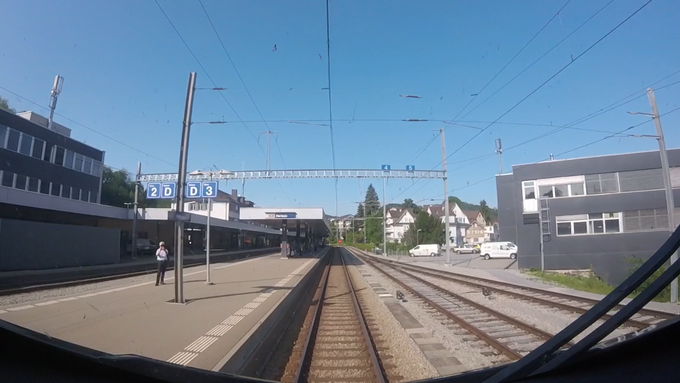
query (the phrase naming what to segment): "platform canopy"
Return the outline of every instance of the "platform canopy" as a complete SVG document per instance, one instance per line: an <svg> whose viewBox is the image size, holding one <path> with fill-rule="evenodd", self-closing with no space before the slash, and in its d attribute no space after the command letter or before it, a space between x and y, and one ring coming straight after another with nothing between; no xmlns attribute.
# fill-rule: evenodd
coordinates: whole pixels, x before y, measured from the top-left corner
<svg viewBox="0 0 680 383"><path fill-rule="evenodd" d="M250 221L259 223L279 229L283 226L285 220L289 231L295 231L299 221L301 232L310 227L317 236L328 236L330 232L330 224L324 212L323 208L280 208L242 207L239 214L242 221Z"/></svg>

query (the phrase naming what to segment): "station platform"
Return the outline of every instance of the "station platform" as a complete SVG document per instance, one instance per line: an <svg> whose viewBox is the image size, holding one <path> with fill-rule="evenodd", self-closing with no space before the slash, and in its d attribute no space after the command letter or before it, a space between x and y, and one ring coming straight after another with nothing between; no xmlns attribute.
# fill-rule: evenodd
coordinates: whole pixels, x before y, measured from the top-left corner
<svg viewBox="0 0 680 383"><path fill-rule="evenodd" d="M156 286L154 281L124 285L115 288L91 291L84 294L27 302L17 305L0 307L0 319L59 339L112 354L135 354L180 365L210 370L219 370L251 334L328 251L328 247L313 254L308 253L298 258L281 259L280 253L211 267L211 285L205 284L205 270L185 272L184 296L187 304L174 304L174 273L166 273L166 285Z"/></svg>
<svg viewBox="0 0 680 383"><path fill-rule="evenodd" d="M155 272L157 265L155 255L138 255L136 258L128 257L121 258L120 262L113 264L78 267L57 268L53 269L35 270L6 271L0 272L0 289L7 289L20 288L26 286L42 284L51 284L116 275L139 272ZM277 252L280 248L259 248L233 251L217 250L211 249L211 262L215 263L235 260ZM184 255L184 266L191 266L205 263L205 253ZM174 258L171 254L168 270L172 270L174 266Z"/></svg>

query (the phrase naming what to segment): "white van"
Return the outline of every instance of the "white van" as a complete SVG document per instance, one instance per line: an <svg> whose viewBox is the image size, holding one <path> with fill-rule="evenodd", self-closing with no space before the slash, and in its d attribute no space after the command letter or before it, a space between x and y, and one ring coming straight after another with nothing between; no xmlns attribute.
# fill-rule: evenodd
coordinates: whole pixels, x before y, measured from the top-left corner
<svg viewBox="0 0 680 383"><path fill-rule="evenodd" d="M441 254L441 249L440 245L436 244L422 244L415 247L408 252L411 257L422 256L433 256L431 257L437 256Z"/></svg>
<svg viewBox="0 0 680 383"><path fill-rule="evenodd" d="M480 256L484 257L484 259L499 258L503 258L516 259L518 251L518 247L511 242L488 242L482 244L481 247Z"/></svg>

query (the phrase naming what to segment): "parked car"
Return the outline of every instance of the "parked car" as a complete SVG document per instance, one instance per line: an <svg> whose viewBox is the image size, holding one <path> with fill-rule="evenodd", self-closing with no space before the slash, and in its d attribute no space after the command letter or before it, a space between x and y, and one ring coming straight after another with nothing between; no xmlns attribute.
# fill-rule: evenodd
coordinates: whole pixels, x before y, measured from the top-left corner
<svg viewBox="0 0 680 383"><path fill-rule="evenodd" d="M514 243L510 242L488 242L481 245L481 251L480 255L487 260L493 258L503 258L516 259L518 251L518 247Z"/></svg>
<svg viewBox="0 0 680 383"><path fill-rule="evenodd" d="M421 244L409 250L409 254L411 257L422 256L430 256L432 257L441 255L441 246L437 244Z"/></svg>
<svg viewBox="0 0 680 383"><path fill-rule="evenodd" d="M480 252L479 248L477 246L470 244L463 244L465 245L453 247L455 248L452 250L458 254L468 253L466 254L475 254Z"/></svg>

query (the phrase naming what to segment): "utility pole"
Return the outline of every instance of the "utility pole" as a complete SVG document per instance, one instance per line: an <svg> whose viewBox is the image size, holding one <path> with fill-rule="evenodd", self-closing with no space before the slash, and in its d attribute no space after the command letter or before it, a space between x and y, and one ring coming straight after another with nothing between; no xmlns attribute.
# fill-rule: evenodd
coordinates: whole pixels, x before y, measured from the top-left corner
<svg viewBox="0 0 680 383"><path fill-rule="evenodd" d="M497 138L495 142L496 148L496 153L498 154L499 162L499 174L502 174L503 172L502 150L502 145L500 137L498 140Z"/></svg>
<svg viewBox="0 0 680 383"><path fill-rule="evenodd" d="M445 237L446 265L449 266L451 265L450 254L450 244L449 235L450 225L449 221L450 215L450 208L448 196L447 170L446 159L447 159L446 154L445 133L445 129L440 129L441 142L442 146L442 157L443 175L444 187L445 209Z"/></svg>
<svg viewBox="0 0 680 383"><path fill-rule="evenodd" d="M50 112L48 122L48 129L52 131L53 119L54 113L56 108L58 97L61 92L63 85L64 78L58 74L55 78L52 90L51 89L50 105L49 103Z"/></svg>
<svg viewBox="0 0 680 383"><path fill-rule="evenodd" d="M210 273L211 269L210 264L210 244L211 244L210 240L211 222L212 198L208 198L207 205L207 213L206 236L206 284L212 285L210 277ZM212 181L212 174L211 179Z"/></svg>
<svg viewBox="0 0 680 383"><path fill-rule="evenodd" d="M386 183L386 178L387 177L383 176L383 254L386 258L388 256L387 252L386 235L386 227L387 223L386 210L386 201L385 197Z"/></svg>
<svg viewBox="0 0 680 383"><path fill-rule="evenodd" d="M652 117L654 121L660 153L661 164L664 178L669 230L672 235L676 227L675 223L674 208L675 208L668 159L663 131L653 89L648 88L647 93L652 112ZM678 303L678 280L676 277L671 283L671 303ZM671 257L671 266L678 260L677 250Z"/></svg>
<svg viewBox="0 0 680 383"><path fill-rule="evenodd" d="M178 219L181 214L176 213L184 213L184 206L187 166L187 162L192 112L195 89L196 77L196 72L191 72L189 77L186 100L184 115L179 162L178 180L176 192L176 211L175 224L176 238L175 245L176 249L175 262L175 303L184 304L183 283L183 256L184 234L184 222Z"/></svg>
<svg viewBox="0 0 680 383"><path fill-rule="evenodd" d="M138 180L141 174L141 162L138 162L137 173L135 180L135 185L133 211L132 244L132 255L135 259L137 255L137 245L138 231L137 227L138 221L137 215L138 209L139 181Z"/></svg>

